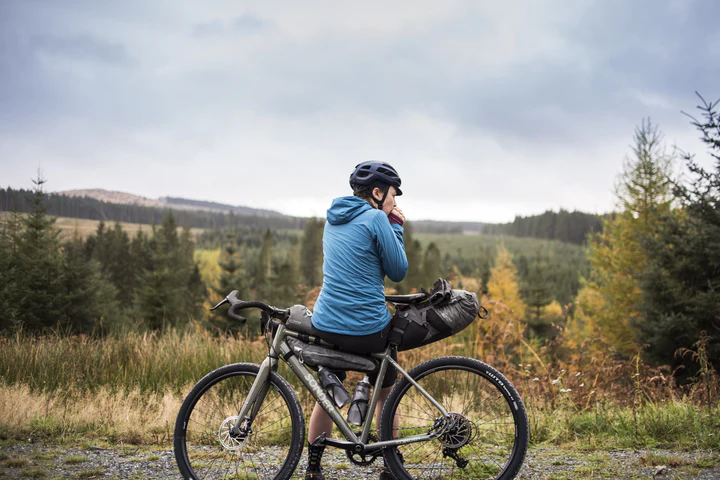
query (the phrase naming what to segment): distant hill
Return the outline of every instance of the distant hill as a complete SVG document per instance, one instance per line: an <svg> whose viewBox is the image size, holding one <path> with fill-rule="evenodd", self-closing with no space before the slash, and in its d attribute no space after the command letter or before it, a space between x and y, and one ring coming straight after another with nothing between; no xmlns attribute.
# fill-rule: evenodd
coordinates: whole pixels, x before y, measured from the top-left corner
<svg viewBox="0 0 720 480"><path fill-rule="evenodd" d="M171 208L175 210L219 212L227 213L231 212L247 216L270 217L285 217L287 216L275 211L241 206L236 206L214 202L196 200L174 197L160 197L158 200L123 192L100 189L75 189L73 190L59 191L54 193L71 197L86 197L108 203L158 208Z"/></svg>
<svg viewBox="0 0 720 480"><path fill-rule="evenodd" d="M200 209L192 206L186 208L159 200L154 200L126 193L97 190L76 190L64 193L52 192L47 194L47 213L53 216L151 225L160 224L168 210L172 210L178 225L193 228L216 230L232 225L263 229L303 229L306 218L288 216L266 210L227 206L231 208L239 208L252 213L235 213L231 219L228 211ZM31 191L22 189L16 190L9 188L0 188L0 211L30 212L32 208L29 199L32 195Z"/></svg>
<svg viewBox="0 0 720 480"><path fill-rule="evenodd" d="M235 206L214 202L171 197L152 199L128 193L98 189L90 189L48 193L48 213L55 216L143 224L159 224L168 209L172 209L179 225L194 228L217 230L228 226L230 222L238 226L263 229L267 228L292 230L303 229L307 219L302 217L293 217L274 211L241 206ZM409 222L414 233L449 234L489 234L539 238L579 244L585 243L588 233L603 231L603 217L581 212L560 210L559 212L547 211L542 214L527 217L517 216L513 222L504 224L495 224L475 222L456 222L425 220L417 220ZM15 190L0 188L0 211L11 211L30 212L29 198L32 192L25 190ZM234 214L233 218L228 217L230 212Z"/></svg>
<svg viewBox="0 0 720 480"><path fill-rule="evenodd" d="M465 234L480 233L486 225L495 225L477 222L456 222L446 221L424 220L412 220L411 223L414 232L421 233L446 234Z"/></svg>
<svg viewBox="0 0 720 480"><path fill-rule="evenodd" d="M63 195L71 197L86 197L108 203L134 205L148 207L155 207L162 208L166 206L164 202L160 200L156 200L124 192L104 190L105 189L77 189L64 191L52 192L59 195Z"/></svg>
<svg viewBox="0 0 720 480"><path fill-rule="evenodd" d="M215 202L195 200L173 197L161 197L160 200L164 201L168 207L176 209L213 211L220 212L232 212L241 215L251 215L263 217L283 217L288 216L276 211L242 206L234 206Z"/></svg>

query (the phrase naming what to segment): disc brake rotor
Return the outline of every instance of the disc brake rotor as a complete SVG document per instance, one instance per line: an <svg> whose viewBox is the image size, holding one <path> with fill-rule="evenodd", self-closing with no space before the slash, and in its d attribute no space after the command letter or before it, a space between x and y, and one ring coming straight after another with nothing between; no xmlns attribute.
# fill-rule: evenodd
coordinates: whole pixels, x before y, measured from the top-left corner
<svg viewBox="0 0 720 480"><path fill-rule="evenodd" d="M241 449L244 445L247 439L248 435L233 435L232 430L238 418L237 416L232 416L225 419L220 426L218 434L218 439L224 448L229 451L236 451Z"/></svg>

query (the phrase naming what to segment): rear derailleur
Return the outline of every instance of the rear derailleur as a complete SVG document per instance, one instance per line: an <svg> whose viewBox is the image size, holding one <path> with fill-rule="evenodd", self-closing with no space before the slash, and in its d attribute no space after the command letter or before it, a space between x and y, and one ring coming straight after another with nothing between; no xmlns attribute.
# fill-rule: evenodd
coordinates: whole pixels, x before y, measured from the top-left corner
<svg viewBox="0 0 720 480"><path fill-rule="evenodd" d="M455 461L458 468L464 469L469 463L466 459L459 456L456 449L444 448L443 451L443 458L451 458Z"/></svg>

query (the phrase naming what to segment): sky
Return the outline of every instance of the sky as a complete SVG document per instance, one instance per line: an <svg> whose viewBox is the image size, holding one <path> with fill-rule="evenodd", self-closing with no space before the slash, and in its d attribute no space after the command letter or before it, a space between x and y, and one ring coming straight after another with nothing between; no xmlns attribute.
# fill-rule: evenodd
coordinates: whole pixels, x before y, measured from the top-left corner
<svg viewBox="0 0 720 480"><path fill-rule="evenodd" d="M195 1L175 0L76 1L8 0L0 2L0 187L30 188L39 168L49 191L92 188L123 191L151 198L170 196L272 209L297 216L323 216L332 198L350 194L348 178L356 164L372 159L391 163L402 176L404 195L397 202L409 219L502 222L554 208L602 214L614 208L613 188L631 144L634 129L647 116L662 129L670 152L674 144L684 151L701 154L704 149L684 112L695 113L698 91L708 100L720 98L720 3L713 0L441 1Z"/></svg>

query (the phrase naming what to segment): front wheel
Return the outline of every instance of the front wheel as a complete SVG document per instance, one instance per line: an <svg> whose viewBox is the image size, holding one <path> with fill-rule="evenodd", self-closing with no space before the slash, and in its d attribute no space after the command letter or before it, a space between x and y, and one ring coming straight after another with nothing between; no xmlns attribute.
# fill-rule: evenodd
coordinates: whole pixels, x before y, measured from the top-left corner
<svg viewBox="0 0 720 480"><path fill-rule="evenodd" d="M204 480L209 479L289 479L298 464L303 449L305 434L305 422L298 399L287 381L274 372L269 375L266 395L255 416L241 435L233 435L231 429L259 371L259 364L232 364L220 368L206 375L191 391L182 404L175 424L174 441L174 451L178 466L184 479Z"/></svg>
<svg viewBox="0 0 720 480"><path fill-rule="evenodd" d="M464 357L440 357L418 365L409 372L410 376L448 412L447 418L414 386L405 378L401 379L386 400L381 419L381 438L386 440L430 433L439 436L433 440L402 445L384 451L386 463L397 479L486 479L507 480L515 478L524 460L529 440L528 420L522 400L515 389L501 373L480 361Z"/></svg>

